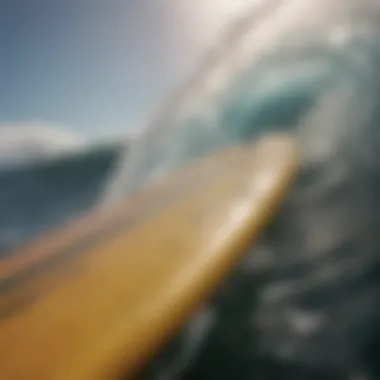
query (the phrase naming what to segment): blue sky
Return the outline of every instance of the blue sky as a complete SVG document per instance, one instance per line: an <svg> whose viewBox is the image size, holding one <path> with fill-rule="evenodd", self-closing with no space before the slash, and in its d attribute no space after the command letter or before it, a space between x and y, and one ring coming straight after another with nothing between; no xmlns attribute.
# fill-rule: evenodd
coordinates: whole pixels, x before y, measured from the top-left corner
<svg viewBox="0 0 380 380"><path fill-rule="evenodd" d="M121 132L134 127L168 90L180 81L192 68L202 50L209 46L228 15L249 1L236 0L28 0L0 0L0 125L16 125L40 122L53 125L59 125L86 135L98 135Z"/></svg>

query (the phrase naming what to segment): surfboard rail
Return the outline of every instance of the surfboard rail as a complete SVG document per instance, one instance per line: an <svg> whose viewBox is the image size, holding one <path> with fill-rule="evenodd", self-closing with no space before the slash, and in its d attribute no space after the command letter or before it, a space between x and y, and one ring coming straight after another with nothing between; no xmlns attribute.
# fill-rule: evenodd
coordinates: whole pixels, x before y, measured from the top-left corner
<svg viewBox="0 0 380 380"><path fill-rule="evenodd" d="M187 168L129 197L124 203L91 214L69 227L18 251L0 261L0 378L16 380L33 379L75 380L112 379L122 374L128 378L154 354L180 327L188 315L210 295L261 233L283 202L294 180L299 165L296 144L292 136L285 135L266 136L257 142L234 146L195 162Z"/></svg>

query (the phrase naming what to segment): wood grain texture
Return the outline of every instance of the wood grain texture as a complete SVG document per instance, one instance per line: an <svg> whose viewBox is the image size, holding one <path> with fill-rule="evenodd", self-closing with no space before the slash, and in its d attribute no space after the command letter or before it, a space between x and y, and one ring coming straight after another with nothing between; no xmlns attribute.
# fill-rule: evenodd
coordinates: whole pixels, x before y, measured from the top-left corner
<svg viewBox="0 0 380 380"><path fill-rule="evenodd" d="M2 277L0 284L0 378L6 380L43 379L56 380L100 380L117 378L121 373L129 376L165 343L187 317L215 288L239 258L259 235L286 195L299 165L294 141L288 136L270 136L253 145L239 146L200 161L182 173L131 198L117 208L107 211L97 221L93 215L73 227L22 252L18 252L8 261L0 266ZM24 259L29 263L23 266Z"/></svg>

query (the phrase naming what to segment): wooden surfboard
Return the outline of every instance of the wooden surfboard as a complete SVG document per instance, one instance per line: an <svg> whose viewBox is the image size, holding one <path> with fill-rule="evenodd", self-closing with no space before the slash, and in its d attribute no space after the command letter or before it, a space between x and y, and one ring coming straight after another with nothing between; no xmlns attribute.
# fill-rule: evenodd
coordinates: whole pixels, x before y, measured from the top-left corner
<svg viewBox="0 0 380 380"><path fill-rule="evenodd" d="M273 135L253 144L234 146L198 161L177 173L136 193L117 206L95 212L66 228L8 256L0 261L0 380L92 380L115 379L122 375L128 378L154 354L177 330L189 315L215 288L260 234L285 197L297 171L298 159L294 140L287 135Z"/></svg>

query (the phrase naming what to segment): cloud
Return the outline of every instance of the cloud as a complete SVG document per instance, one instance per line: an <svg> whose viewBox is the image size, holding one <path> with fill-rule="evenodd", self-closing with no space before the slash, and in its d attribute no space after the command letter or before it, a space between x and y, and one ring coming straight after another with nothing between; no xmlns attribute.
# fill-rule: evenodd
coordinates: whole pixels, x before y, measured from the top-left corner
<svg viewBox="0 0 380 380"><path fill-rule="evenodd" d="M85 141L80 135L59 126L53 126L48 124L38 123L26 123L18 124L0 124L0 149L5 149L13 144L26 143L38 143L48 145L52 148L59 148L66 149L72 147L77 147L83 145Z"/></svg>
<svg viewBox="0 0 380 380"><path fill-rule="evenodd" d="M56 126L43 123L13 123L9 124L0 124L0 166L16 164L31 160L32 161L68 153L82 149L86 146L86 141L83 137L60 126Z"/></svg>

